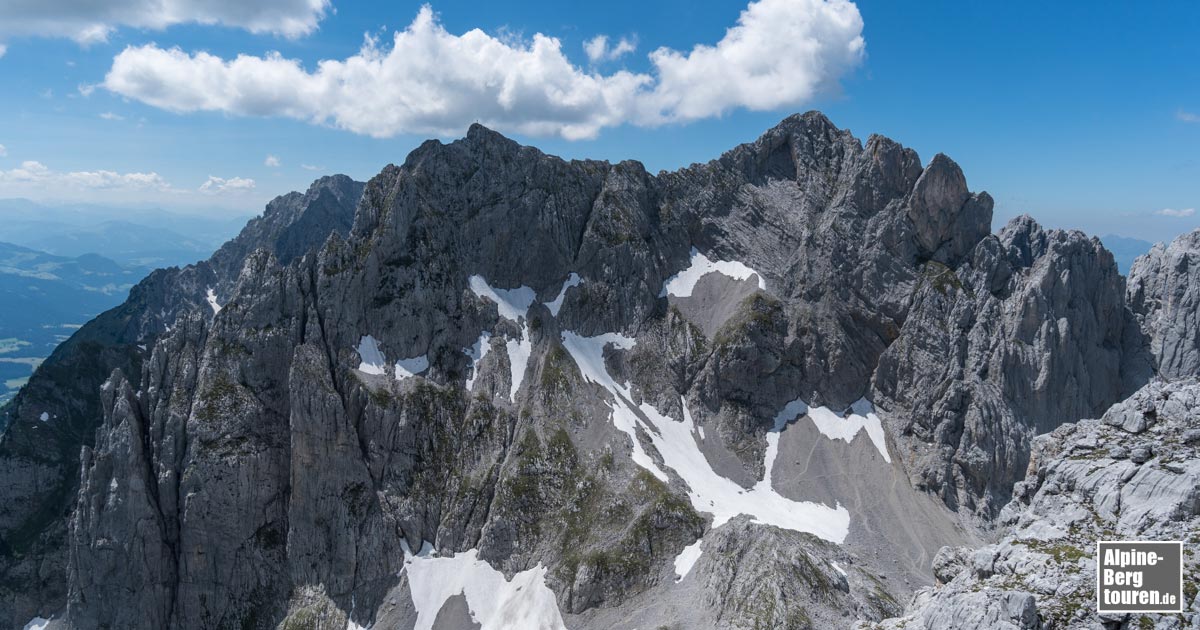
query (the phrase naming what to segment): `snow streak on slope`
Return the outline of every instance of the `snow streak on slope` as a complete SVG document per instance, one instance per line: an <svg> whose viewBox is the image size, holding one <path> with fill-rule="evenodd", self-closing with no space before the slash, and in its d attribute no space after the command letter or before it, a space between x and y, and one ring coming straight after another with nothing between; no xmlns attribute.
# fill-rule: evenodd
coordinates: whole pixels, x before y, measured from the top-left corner
<svg viewBox="0 0 1200 630"><path fill-rule="evenodd" d="M23 630L44 630L48 627L50 620L39 617L35 617L28 622L24 627Z"/></svg>
<svg viewBox="0 0 1200 630"><path fill-rule="evenodd" d="M418 554L413 555L406 543L402 543L405 553L405 565L417 618L414 630L432 630L437 615L448 599L460 594L464 596L474 621L480 625L480 630L566 630L554 593L545 585L546 568L539 564L533 568L516 574L511 581L506 580L503 574L478 558L478 551L474 549L447 557L436 557L430 544L426 542Z"/></svg>
<svg viewBox="0 0 1200 630"><path fill-rule="evenodd" d="M835 543L843 542L849 530L849 513L844 507L830 508L823 504L790 500L777 493L772 486L769 474L778 451L778 432L773 445L769 437L765 465L768 472L764 479L748 490L713 470L697 444L698 432L683 399L684 419L681 423L663 415L646 402L634 407L629 386L618 385L604 367L603 349L609 342L623 349L632 348L636 341L615 333L588 338L565 330L562 334L563 345L573 357L586 379L607 389L613 397L613 420L617 428L630 435L634 446L633 460L661 479L667 478L642 449L635 428L640 425L663 460L687 485L689 498L695 510L712 514L714 529L741 514L750 515L758 522L812 534Z"/></svg>
<svg viewBox="0 0 1200 630"><path fill-rule="evenodd" d="M381 375L385 373L386 358L380 350L377 342L371 335L365 335L360 338L360 342L357 351L361 359L358 370L366 374Z"/></svg>
<svg viewBox="0 0 1200 630"><path fill-rule="evenodd" d="M468 391L473 391L474 384L479 375L479 365L490 350L490 345L491 333L484 331L475 343L471 348L464 348L463 352L472 359L472 375L467 379L465 384Z"/></svg>
<svg viewBox="0 0 1200 630"><path fill-rule="evenodd" d="M512 289L493 289L481 275L474 275L469 278L470 289L479 297L487 299L497 304L499 315L514 322L525 316L536 297L534 291L528 287L522 286Z"/></svg>
<svg viewBox="0 0 1200 630"><path fill-rule="evenodd" d="M510 365L510 401L515 401L515 397L521 385L532 351L532 341L527 324L522 330L522 336L520 340L509 340L505 343Z"/></svg>
<svg viewBox="0 0 1200 630"><path fill-rule="evenodd" d="M691 258L689 267L670 277L664 284L659 297L666 297L670 295L677 297L690 297L695 286L701 277L712 272L718 272L736 280L746 280L753 276L757 277L759 288L765 290L766 286L762 275L753 269L738 261L711 261L694 247L691 250Z"/></svg>
<svg viewBox="0 0 1200 630"><path fill-rule="evenodd" d="M691 570L702 554L701 544L704 539L700 539L684 548L674 561L675 572L677 576L676 581L682 581Z"/></svg>
<svg viewBox="0 0 1200 630"><path fill-rule="evenodd" d="M206 299L213 311L214 315L220 312L221 308L214 290L211 287L207 288Z"/></svg>
<svg viewBox="0 0 1200 630"><path fill-rule="evenodd" d="M806 414L821 433L831 439L841 439L849 444L860 431L864 431L887 463L892 463L887 449L885 436L881 421L875 413L870 402L861 399L853 404L848 414L839 414L825 407L810 407L798 398L790 403L776 416L774 433L768 435L769 449L773 445L777 449L779 431L789 422L802 414Z"/></svg>
<svg viewBox="0 0 1200 630"><path fill-rule="evenodd" d="M558 295L553 301L544 303L548 308L553 316L557 317L565 298L568 289L581 285L581 279L576 273L572 272L564 283Z"/></svg>
<svg viewBox="0 0 1200 630"><path fill-rule="evenodd" d="M627 402L632 397L628 386L619 386L608 373L604 365L603 348L610 343L620 349L631 349L634 345L634 340L617 333L609 333L593 337L583 337L569 331L563 331L562 340L564 346L575 360L586 380L600 385L614 394L615 401L612 407L612 419L616 428L630 436L633 448L632 460L662 481L668 481L667 474L660 470L643 448L638 438L636 428L639 420Z"/></svg>

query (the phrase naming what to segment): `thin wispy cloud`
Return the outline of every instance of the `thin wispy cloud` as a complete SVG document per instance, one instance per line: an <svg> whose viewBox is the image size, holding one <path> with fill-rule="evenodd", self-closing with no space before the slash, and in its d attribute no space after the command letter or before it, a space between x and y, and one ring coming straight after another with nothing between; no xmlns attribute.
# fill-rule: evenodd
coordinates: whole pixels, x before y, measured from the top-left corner
<svg viewBox="0 0 1200 630"><path fill-rule="evenodd" d="M584 50L589 60L594 63L615 60L627 54L633 53L637 47L637 38L627 38L623 37L613 46L609 47L609 39L607 35L597 35L584 43Z"/></svg>
<svg viewBox="0 0 1200 630"><path fill-rule="evenodd" d="M1180 109L1177 113L1176 116L1178 120L1189 123L1200 123L1200 115Z"/></svg>
<svg viewBox="0 0 1200 630"><path fill-rule="evenodd" d="M326 168L322 166L318 166L307 164L300 164L301 168L305 170L312 171L322 171Z"/></svg>
<svg viewBox="0 0 1200 630"><path fill-rule="evenodd" d="M234 177L226 179L210 175L206 181L198 189L201 193L212 194L241 193L252 191L256 187L256 183L253 179Z"/></svg>
<svg viewBox="0 0 1200 630"><path fill-rule="evenodd" d="M1186 218L1195 215L1196 210L1194 208L1178 209L1164 208L1153 213L1159 216L1178 218Z"/></svg>
<svg viewBox="0 0 1200 630"><path fill-rule="evenodd" d="M402 133L456 135L474 120L503 131L574 139L593 138L606 128L626 124L649 127L712 118L737 109L760 111L798 107L824 92L837 91L840 78L860 64L865 54L862 18L855 4L846 0L762 0L750 3L718 43L695 45L689 52L660 47L649 54L650 70L642 74L621 70L606 74L588 71L570 61L557 38L539 33L527 40L494 37L477 29L458 35L448 32L428 5L422 8L409 26L395 33L389 45L369 35L358 53L342 60L322 60L310 72L303 63L274 52L263 56L241 55L231 58L149 44L124 48L115 58L102 86L115 94L175 113L214 111L233 115L287 117L376 137L391 137ZM605 42L595 49L609 56L622 47Z"/></svg>
<svg viewBox="0 0 1200 630"><path fill-rule="evenodd" d="M0 157L7 157L8 153L6 148L4 145L0 144Z"/></svg>
<svg viewBox="0 0 1200 630"><path fill-rule="evenodd" d="M168 191L172 188L166 180L155 172L137 172L123 173L107 170L62 172L56 171L37 161L23 161L19 167L7 170L0 170L0 185L18 186L32 186L46 190L67 189L79 191L118 190L144 190Z"/></svg>
<svg viewBox="0 0 1200 630"><path fill-rule="evenodd" d="M107 0L103 2L88 0L57 0L53 2L3 2L4 19L0 23L0 39L9 36L36 36L69 38L85 46L106 41L118 27L159 30L179 24L219 25L243 29L255 33L268 33L294 38L312 33L330 9L329 0L256 0L252 2L233 0Z"/></svg>
<svg viewBox="0 0 1200 630"><path fill-rule="evenodd" d="M126 119L122 116L112 112L105 112L100 114L99 113L99 117L105 120L112 121L122 121Z"/></svg>

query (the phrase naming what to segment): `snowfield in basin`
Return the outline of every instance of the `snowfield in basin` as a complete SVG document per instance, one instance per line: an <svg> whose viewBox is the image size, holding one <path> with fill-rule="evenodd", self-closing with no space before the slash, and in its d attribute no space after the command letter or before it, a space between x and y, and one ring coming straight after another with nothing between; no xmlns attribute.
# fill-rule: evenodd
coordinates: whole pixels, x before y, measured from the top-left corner
<svg viewBox="0 0 1200 630"><path fill-rule="evenodd" d="M416 375L426 371L429 367L429 363L427 355L422 355L412 358L399 360L396 364L395 369L395 376L397 380L402 380Z"/></svg>
<svg viewBox="0 0 1200 630"><path fill-rule="evenodd" d="M405 563L412 599L418 614L414 630L431 630L438 613L450 598L460 594L464 596L474 621L480 625L480 630L566 630L554 593L545 584L546 568L541 565L516 574L511 581L478 557L478 551L474 549L447 557L437 557L427 541L416 555L403 543Z"/></svg>
<svg viewBox="0 0 1200 630"><path fill-rule="evenodd" d="M738 261L712 261L693 247L689 267L669 278L664 284L659 297L665 297L669 295L677 297L690 297L696 284L703 276L713 272L717 272L737 280L746 280L753 276L757 278L760 289L766 290L766 285L762 275L753 269Z"/></svg>
<svg viewBox="0 0 1200 630"><path fill-rule="evenodd" d="M636 463L664 481L667 477L640 445L636 428L640 426L662 458L664 465L673 470L689 488L688 495L695 510L713 515L714 529L743 513L761 523L812 534L840 545L848 535L850 514L843 506L831 508L823 504L789 499L777 493L771 484L770 473L778 452L778 430L768 436L768 447L764 463L767 475L751 489L746 489L713 470L697 443L699 433L687 407L686 400L681 400L684 418L681 423L663 415L647 402L635 407L629 385L617 384L605 368L602 350L610 343L621 349L631 349L637 341L616 333L587 338L566 330L562 334L563 345L576 362L585 379L601 386L613 396L612 419L617 428L630 435L633 445L633 458ZM779 432L784 427L777 422Z"/></svg>
<svg viewBox="0 0 1200 630"><path fill-rule="evenodd" d="M374 375L384 375L386 371L387 361L386 357L379 347L377 340L369 335L361 336L357 351L360 357L360 363L357 369L362 373ZM426 371L429 367L428 355L418 355L420 356L399 360L395 365L395 380L403 380Z"/></svg>
<svg viewBox="0 0 1200 630"><path fill-rule="evenodd" d="M370 335L361 336L357 351L360 357L360 363L358 370L363 373L375 375L381 375L385 374L386 359L380 350L377 341Z"/></svg>

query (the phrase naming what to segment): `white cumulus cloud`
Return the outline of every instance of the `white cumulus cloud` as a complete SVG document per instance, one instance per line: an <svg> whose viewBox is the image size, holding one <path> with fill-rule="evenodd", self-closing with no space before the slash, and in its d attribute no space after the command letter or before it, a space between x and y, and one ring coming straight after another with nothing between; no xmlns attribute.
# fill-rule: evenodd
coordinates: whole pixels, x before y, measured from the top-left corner
<svg viewBox="0 0 1200 630"><path fill-rule="evenodd" d="M234 177L226 179L210 175L206 181L198 188L200 192L211 194L240 193L248 192L254 190L256 184L253 179Z"/></svg>
<svg viewBox="0 0 1200 630"><path fill-rule="evenodd" d="M330 7L329 0L166 0L55 0L51 2L34 2L18 0L0 0L0 35L67 37L85 45L105 41L113 31L122 26L160 30L176 24L194 23L208 25L221 25L244 29L254 33L271 33L293 38L313 32Z"/></svg>
<svg viewBox="0 0 1200 630"><path fill-rule="evenodd" d="M273 155L267 155L264 161L264 165L268 167L280 167L281 163L278 157Z"/></svg>
<svg viewBox="0 0 1200 630"><path fill-rule="evenodd" d="M1155 212L1156 215L1177 218L1185 218L1193 216L1196 211L1194 208L1178 209L1165 208Z"/></svg>
<svg viewBox="0 0 1200 630"><path fill-rule="evenodd" d="M0 185L19 187L27 187L45 190L64 189L98 191L96 190L146 190L167 191L172 190L170 184L155 172L144 173L140 172L122 173L106 170L65 172L55 171L37 161L23 161L19 167L8 170L0 170Z"/></svg>
<svg viewBox="0 0 1200 630"><path fill-rule="evenodd" d="M605 35L598 35L584 42L584 49L587 56L593 63L615 59L635 51L637 46L636 40L623 37L613 46L609 47L609 38Z"/></svg>
<svg viewBox="0 0 1200 630"><path fill-rule="evenodd" d="M130 46L116 56L102 86L113 93L173 112L217 111L242 116L280 116L328 125L377 138L406 133L455 135L474 121L505 131L573 139L594 137L604 128L628 123L647 126L713 117L735 109L767 110L800 106L822 91L836 90L838 79L859 64L865 55L862 15L850 0L761 0L751 3L715 45L698 44L686 53L661 47L650 54L650 72L634 73L624 70L603 74L578 67L567 58L558 39L538 33L528 40L495 37L476 29L457 36L443 28L430 6L423 7L409 27L395 33L389 46L369 36L358 53L343 60L320 60L312 70L275 52L264 56L242 55L229 59L154 45ZM605 41L602 48L607 55L620 48Z"/></svg>

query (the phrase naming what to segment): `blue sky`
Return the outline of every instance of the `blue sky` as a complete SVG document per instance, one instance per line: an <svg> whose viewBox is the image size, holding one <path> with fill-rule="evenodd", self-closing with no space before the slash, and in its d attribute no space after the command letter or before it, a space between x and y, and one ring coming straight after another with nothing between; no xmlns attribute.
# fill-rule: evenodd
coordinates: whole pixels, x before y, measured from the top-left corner
<svg viewBox="0 0 1200 630"><path fill-rule="evenodd" d="M206 13L184 1L115 0L101 16L81 0L64 0L40 16L28 3L0 0L0 146L0 195L257 212L265 200L335 171L366 179L428 138L461 136L474 114L513 137L565 157L641 160L652 172L707 160L757 135L791 112L818 109L861 138L880 132L916 149L925 161L942 151L961 163L972 188L994 194L998 222L1025 211L1051 226L1159 240L1198 227L1200 203L1200 6L1195 3L990 3L762 0L763 20L746 22L737 42L726 34L748 7L744 2L471 3L431 2L431 24L413 50L436 45L437 62L390 58L396 31L414 30L423 3L263 0L272 13L250 14L238 3L206 2ZM371 58L387 80L346 70L318 76L318 61ZM489 88L464 88L497 77L516 78L518 107L506 112ZM476 28L488 39L482 60L463 52L463 35ZM579 92L548 96L529 80L542 75ZM584 45L598 34L608 36L607 57L590 60ZM529 53L542 35L561 42L559 55ZM242 55L260 58L255 66L232 70L222 64ZM653 61L649 54L662 46L675 51L673 61ZM377 39L373 53L363 53L364 33ZM174 6L171 16L147 14L163 4ZM621 39L633 44L631 52L612 54ZM391 103L413 98L412 112Z"/></svg>

